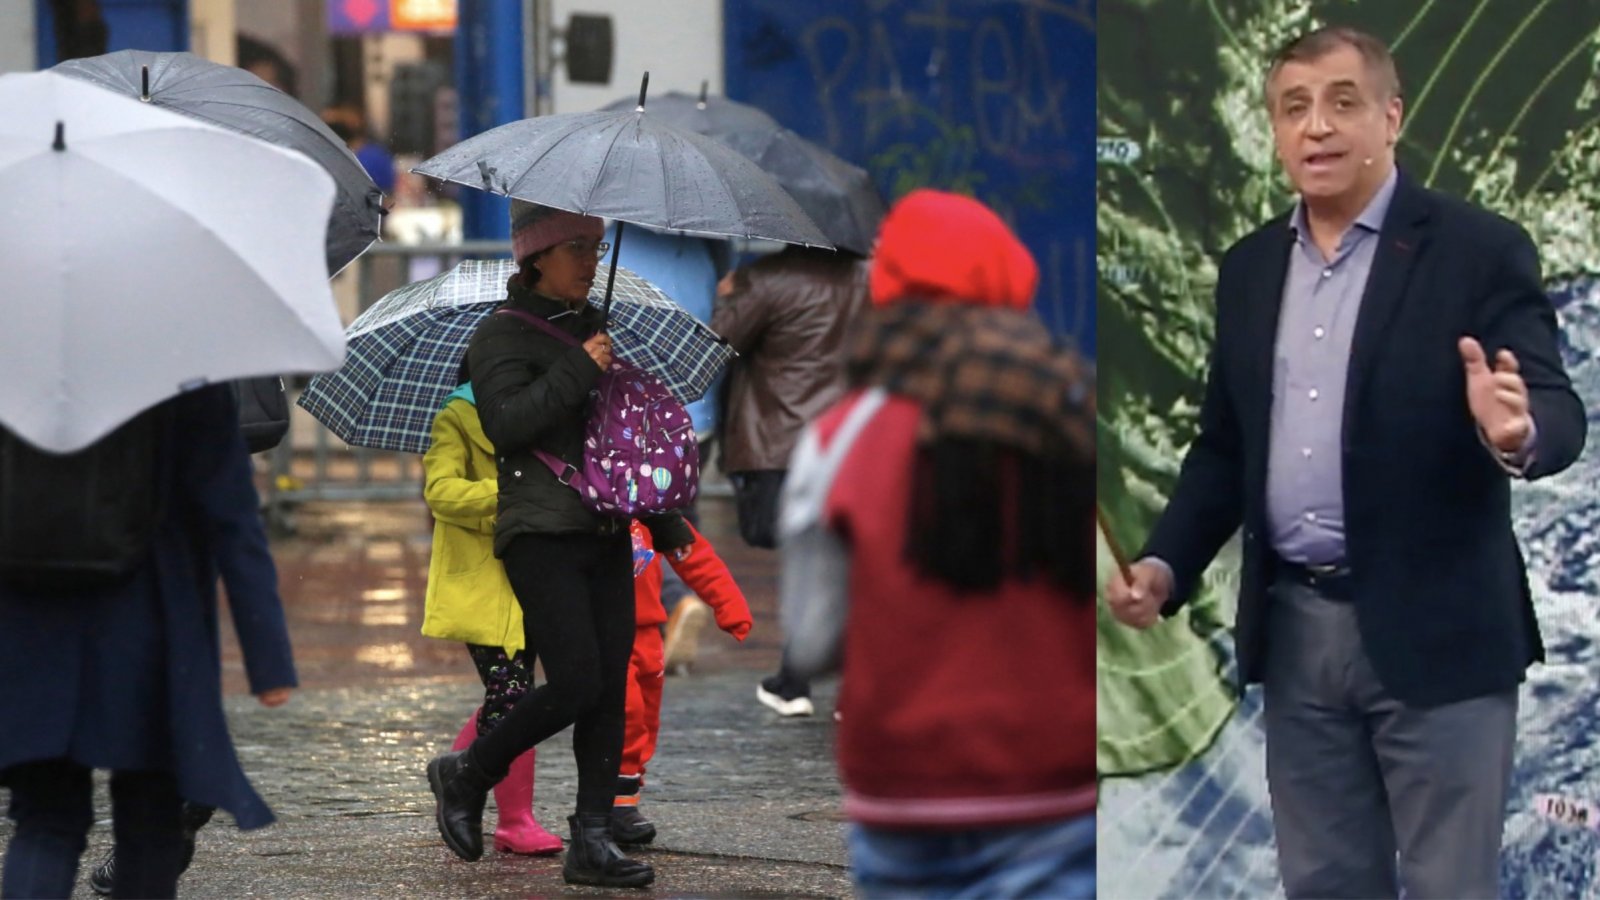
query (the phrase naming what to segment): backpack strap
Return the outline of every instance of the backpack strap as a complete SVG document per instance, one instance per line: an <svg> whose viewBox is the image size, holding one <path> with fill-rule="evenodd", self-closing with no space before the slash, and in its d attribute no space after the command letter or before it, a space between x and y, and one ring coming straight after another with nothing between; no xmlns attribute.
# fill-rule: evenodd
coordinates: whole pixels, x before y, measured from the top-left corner
<svg viewBox="0 0 1600 900"><path fill-rule="evenodd" d="M504 314L514 316L542 330L548 334L572 346L583 346L581 342L572 335L558 328L545 319L522 310L507 307L503 307L495 311L495 314Z"/></svg>
<svg viewBox="0 0 1600 900"><path fill-rule="evenodd" d="M572 346L582 346L580 342L573 336L555 326L545 319L518 309L503 307L495 311L495 314L504 314L513 316L533 325L550 335ZM536 447L531 452L550 469L560 483L572 487L571 479L580 472L577 468L554 454Z"/></svg>

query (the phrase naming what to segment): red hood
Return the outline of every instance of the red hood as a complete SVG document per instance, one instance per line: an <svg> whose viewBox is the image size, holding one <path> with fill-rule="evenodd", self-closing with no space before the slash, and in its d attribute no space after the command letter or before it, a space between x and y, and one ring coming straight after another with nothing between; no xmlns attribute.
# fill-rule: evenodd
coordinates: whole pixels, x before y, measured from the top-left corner
<svg viewBox="0 0 1600 900"><path fill-rule="evenodd" d="M870 274L871 298L878 306L906 297L1025 309L1032 303L1038 283L1038 268L1031 254L1010 229L993 211L973 198L922 188L907 195L889 211L882 224Z"/></svg>

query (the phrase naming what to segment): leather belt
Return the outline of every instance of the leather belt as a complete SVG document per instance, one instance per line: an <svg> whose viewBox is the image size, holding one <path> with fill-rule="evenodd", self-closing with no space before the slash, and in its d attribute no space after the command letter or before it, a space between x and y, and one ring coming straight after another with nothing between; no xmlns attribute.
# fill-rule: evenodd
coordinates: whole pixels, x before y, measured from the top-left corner
<svg viewBox="0 0 1600 900"><path fill-rule="evenodd" d="M1277 578L1310 588L1325 598L1340 602L1350 602L1353 597L1352 573L1348 565L1342 563L1310 565L1278 561Z"/></svg>

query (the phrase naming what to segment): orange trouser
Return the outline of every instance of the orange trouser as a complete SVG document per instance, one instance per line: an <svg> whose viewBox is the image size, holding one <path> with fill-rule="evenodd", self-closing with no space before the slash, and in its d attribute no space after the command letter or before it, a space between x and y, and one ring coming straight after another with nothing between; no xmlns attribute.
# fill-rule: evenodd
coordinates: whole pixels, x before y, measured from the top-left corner
<svg viewBox="0 0 1600 900"><path fill-rule="evenodd" d="M626 702L626 720L623 752L619 774L626 777L643 776L646 765L654 754L660 729L661 698L664 679L664 656L662 635L659 625L648 625L637 628L629 665Z"/></svg>

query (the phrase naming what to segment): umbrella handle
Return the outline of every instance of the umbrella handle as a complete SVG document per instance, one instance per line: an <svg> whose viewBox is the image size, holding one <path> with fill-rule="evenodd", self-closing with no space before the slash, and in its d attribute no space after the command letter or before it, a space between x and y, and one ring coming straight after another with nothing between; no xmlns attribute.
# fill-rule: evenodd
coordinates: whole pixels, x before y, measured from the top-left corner
<svg viewBox="0 0 1600 900"><path fill-rule="evenodd" d="M642 79L637 111L643 111L645 106L645 102L649 78L649 72L645 71Z"/></svg>
<svg viewBox="0 0 1600 900"><path fill-rule="evenodd" d="M611 257L603 307L603 314L606 324L609 324L609 314L611 306L616 272L624 230L626 223L621 220L616 220L616 228L615 239L610 251Z"/></svg>
<svg viewBox="0 0 1600 900"><path fill-rule="evenodd" d="M1112 556L1125 582L1131 585L1133 580L1130 566L1126 555L1117 542L1113 535L1109 520L1099 503L1096 502L1096 518Z"/></svg>

